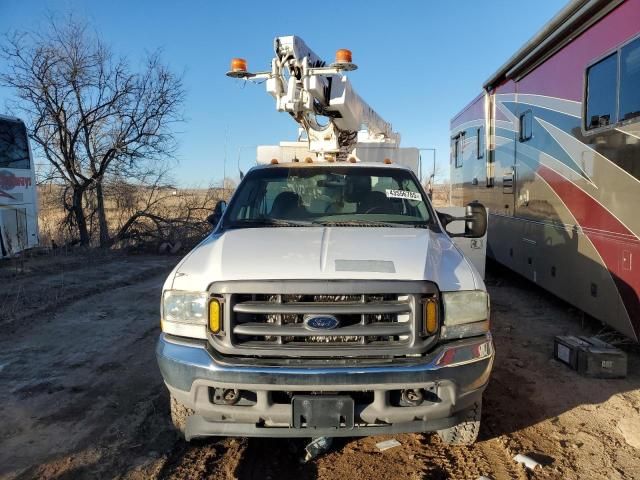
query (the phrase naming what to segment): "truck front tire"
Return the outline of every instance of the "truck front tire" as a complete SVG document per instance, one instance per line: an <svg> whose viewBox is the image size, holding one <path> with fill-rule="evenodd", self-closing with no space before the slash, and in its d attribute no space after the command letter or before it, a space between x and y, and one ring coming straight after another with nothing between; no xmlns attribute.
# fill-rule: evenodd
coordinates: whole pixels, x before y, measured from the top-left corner
<svg viewBox="0 0 640 480"><path fill-rule="evenodd" d="M452 427L437 432L442 442L448 445L470 445L476 442L479 433L481 421L481 413L482 401L476 403L464 412L464 418L462 422Z"/></svg>
<svg viewBox="0 0 640 480"><path fill-rule="evenodd" d="M171 419L173 424L176 429L180 431L183 436L185 432L186 422L187 418L195 412L192 409L188 408L181 403L172 395L170 397L170 407Z"/></svg>

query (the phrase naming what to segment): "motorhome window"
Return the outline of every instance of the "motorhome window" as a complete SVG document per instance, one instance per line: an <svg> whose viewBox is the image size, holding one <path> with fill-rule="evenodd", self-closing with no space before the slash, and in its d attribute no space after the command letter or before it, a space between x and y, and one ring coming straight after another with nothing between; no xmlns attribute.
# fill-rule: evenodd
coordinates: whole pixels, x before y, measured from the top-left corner
<svg viewBox="0 0 640 480"><path fill-rule="evenodd" d="M402 225L411 225L432 223L430 209L415 176L408 170L394 168L319 166L303 167L282 167L257 169L247 174L230 203L223 221L227 228L269 226L275 222L297 222L309 226L319 226L336 223L369 223L384 222Z"/></svg>
<svg viewBox="0 0 640 480"><path fill-rule="evenodd" d="M454 154L455 168L459 168L463 166L463 152L464 134L461 134L455 137L454 144Z"/></svg>
<svg viewBox="0 0 640 480"><path fill-rule="evenodd" d="M25 169L29 169L30 167L28 144L26 129L23 123L12 121L0 120L0 168Z"/></svg>
<svg viewBox="0 0 640 480"><path fill-rule="evenodd" d="M477 158L480 159L484 157L484 129L481 127L477 129Z"/></svg>
<svg viewBox="0 0 640 480"><path fill-rule="evenodd" d="M456 166L457 167L456 161L457 157L457 137L451 139L451 151L450 149L451 154L450 159L450 163Z"/></svg>
<svg viewBox="0 0 640 480"><path fill-rule="evenodd" d="M529 140L532 138L533 116L531 109L527 111L520 115L520 135L519 139L521 143Z"/></svg>
<svg viewBox="0 0 640 480"><path fill-rule="evenodd" d="M621 49L620 60L620 93L619 104L620 120L626 120L640 116L640 37Z"/></svg>
<svg viewBox="0 0 640 480"><path fill-rule="evenodd" d="M588 68L587 73L586 114L585 125L586 129L592 129L606 126L617 122L617 72L618 68L617 61L617 53L609 56L599 62Z"/></svg>

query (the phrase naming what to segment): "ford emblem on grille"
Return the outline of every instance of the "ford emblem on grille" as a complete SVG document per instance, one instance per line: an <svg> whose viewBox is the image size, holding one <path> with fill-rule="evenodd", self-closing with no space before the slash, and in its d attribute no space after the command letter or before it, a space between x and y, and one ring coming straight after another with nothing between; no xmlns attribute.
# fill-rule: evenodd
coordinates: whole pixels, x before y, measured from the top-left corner
<svg viewBox="0 0 640 480"><path fill-rule="evenodd" d="M337 328L341 322L335 317L330 315L309 315L304 317L304 323L306 329L313 330L331 330Z"/></svg>

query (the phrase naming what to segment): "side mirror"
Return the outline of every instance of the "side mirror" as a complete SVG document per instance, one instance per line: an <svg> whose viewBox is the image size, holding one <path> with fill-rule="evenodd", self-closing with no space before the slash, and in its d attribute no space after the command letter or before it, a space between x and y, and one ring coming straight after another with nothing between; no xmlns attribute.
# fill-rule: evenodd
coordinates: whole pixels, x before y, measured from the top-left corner
<svg viewBox="0 0 640 480"><path fill-rule="evenodd" d="M479 238L484 236L487 231L487 212L485 207L477 201L473 201L467 205L465 219L465 232L464 236L467 238Z"/></svg>
<svg viewBox="0 0 640 480"><path fill-rule="evenodd" d="M455 217L449 214L437 212L438 217L450 237L480 238L486 234L487 228L487 215L486 208L477 201L473 201L466 206L465 217ZM450 232L447 228L448 224L460 221L465 221L464 233Z"/></svg>
<svg viewBox="0 0 640 480"><path fill-rule="evenodd" d="M207 217L207 221L213 226L216 227L219 222L227 207L227 204L225 200L219 200L215 206L212 214Z"/></svg>

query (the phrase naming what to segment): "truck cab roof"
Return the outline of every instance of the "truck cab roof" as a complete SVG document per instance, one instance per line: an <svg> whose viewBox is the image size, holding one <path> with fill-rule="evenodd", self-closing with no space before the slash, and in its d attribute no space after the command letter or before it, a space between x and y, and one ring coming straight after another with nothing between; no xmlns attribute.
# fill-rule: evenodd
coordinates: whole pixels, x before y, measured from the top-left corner
<svg viewBox="0 0 640 480"><path fill-rule="evenodd" d="M250 171L252 170L278 168L295 168L340 167L359 168L370 167L413 171L410 167L403 165L394 163L370 162L355 162L355 163L343 161L337 162L315 161L310 163L304 162L290 162L267 164L259 164L251 168Z"/></svg>

